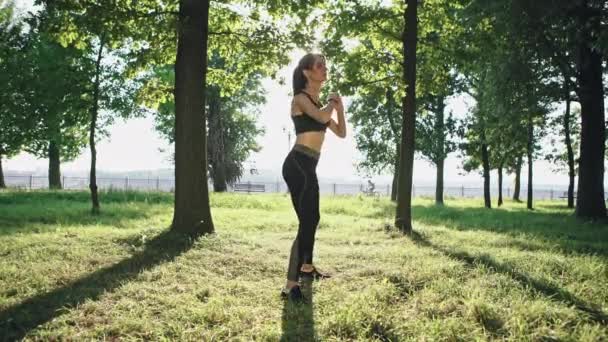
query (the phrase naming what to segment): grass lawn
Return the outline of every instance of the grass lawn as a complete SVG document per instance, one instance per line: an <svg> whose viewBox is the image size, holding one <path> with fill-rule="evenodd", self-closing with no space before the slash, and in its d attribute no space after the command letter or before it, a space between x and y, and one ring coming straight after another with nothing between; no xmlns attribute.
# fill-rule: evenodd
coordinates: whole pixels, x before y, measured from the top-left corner
<svg viewBox="0 0 608 342"><path fill-rule="evenodd" d="M416 199L413 210L415 235L407 238L391 228L395 207L389 200L359 197L321 197L321 219L315 247L315 263L335 276L331 279L304 285L304 293L313 299L311 305L293 305L280 300L279 292L284 283L288 254L297 230L296 216L286 195L211 194L212 211L217 233L192 242L168 233L173 211L172 194L124 192L101 193L101 216L89 216L89 195L85 192L0 192L0 335L3 340L191 340L340 341L344 340L413 341L429 340L608 341L608 224L579 222L562 202L537 202L535 211L527 211L524 204L508 202L501 209L483 210L481 200L447 199L445 207L435 207L430 199Z"/></svg>

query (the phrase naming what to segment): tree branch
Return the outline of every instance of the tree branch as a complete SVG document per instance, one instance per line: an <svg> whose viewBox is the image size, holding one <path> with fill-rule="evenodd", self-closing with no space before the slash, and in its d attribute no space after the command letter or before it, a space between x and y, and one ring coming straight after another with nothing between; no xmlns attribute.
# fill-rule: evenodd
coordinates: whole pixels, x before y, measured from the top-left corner
<svg viewBox="0 0 608 342"><path fill-rule="evenodd" d="M387 99L387 104L389 108L387 112L387 117L389 121L390 126L393 133L393 137L396 143L398 144L400 139L399 138L399 133L395 123L391 115L392 104L394 103L394 99L393 97L392 90L389 88L386 95Z"/></svg>
<svg viewBox="0 0 608 342"><path fill-rule="evenodd" d="M356 85L359 86L371 85L372 84L382 82L388 80L392 79L390 78L394 78L397 76L388 76L383 78L371 81L365 82L357 82ZM356 82L351 82L349 83L345 83L348 84L352 84Z"/></svg>
<svg viewBox="0 0 608 342"><path fill-rule="evenodd" d="M388 31L381 26L376 20L371 20L370 23L378 30L390 38L395 39L393 40L401 42L401 37L393 32Z"/></svg>

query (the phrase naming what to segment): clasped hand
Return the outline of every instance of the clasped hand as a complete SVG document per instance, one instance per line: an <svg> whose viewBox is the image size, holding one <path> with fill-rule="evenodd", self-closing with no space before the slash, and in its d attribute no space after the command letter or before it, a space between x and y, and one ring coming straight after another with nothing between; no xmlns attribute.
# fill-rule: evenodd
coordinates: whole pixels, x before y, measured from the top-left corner
<svg viewBox="0 0 608 342"><path fill-rule="evenodd" d="M332 94L329 94L329 101L333 102L334 104L334 108L338 111L344 111L344 108L343 103L341 98L338 94L334 93L330 93Z"/></svg>

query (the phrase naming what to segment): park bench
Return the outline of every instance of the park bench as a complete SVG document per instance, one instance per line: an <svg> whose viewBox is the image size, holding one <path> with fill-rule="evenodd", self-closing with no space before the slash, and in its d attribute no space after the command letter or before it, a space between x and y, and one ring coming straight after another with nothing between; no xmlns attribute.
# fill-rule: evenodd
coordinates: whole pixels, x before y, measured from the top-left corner
<svg viewBox="0 0 608 342"><path fill-rule="evenodd" d="M265 192L265 185L263 184L242 183L235 183L233 187L234 191L237 192Z"/></svg>

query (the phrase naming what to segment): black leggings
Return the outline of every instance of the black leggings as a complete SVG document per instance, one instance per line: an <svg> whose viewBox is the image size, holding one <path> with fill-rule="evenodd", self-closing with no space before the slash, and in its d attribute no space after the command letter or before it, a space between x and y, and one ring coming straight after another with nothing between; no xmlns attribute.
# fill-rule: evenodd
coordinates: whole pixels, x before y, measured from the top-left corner
<svg viewBox="0 0 608 342"><path fill-rule="evenodd" d="M299 221L299 226L297 235L292 246L287 275L287 279L293 281L298 281L299 271L303 263L307 264L311 264L313 259L313 252L316 229L320 219L319 208L319 189L318 180L316 174L316 168L319 156L317 152L302 145L295 145L286 158L283 164L282 173L290 192L293 205Z"/></svg>

